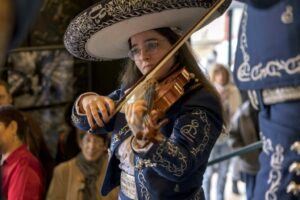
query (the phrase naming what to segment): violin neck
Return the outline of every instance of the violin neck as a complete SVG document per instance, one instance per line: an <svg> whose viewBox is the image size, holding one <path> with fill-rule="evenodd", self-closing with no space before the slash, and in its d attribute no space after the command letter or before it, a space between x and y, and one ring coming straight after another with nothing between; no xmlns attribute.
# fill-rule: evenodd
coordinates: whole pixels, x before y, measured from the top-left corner
<svg viewBox="0 0 300 200"><path fill-rule="evenodd" d="M150 113L153 108L154 104L155 89L157 84L157 82L156 81L151 79L152 80L147 81L146 88L144 96L144 98L147 104L147 113L146 111L145 115Z"/></svg>

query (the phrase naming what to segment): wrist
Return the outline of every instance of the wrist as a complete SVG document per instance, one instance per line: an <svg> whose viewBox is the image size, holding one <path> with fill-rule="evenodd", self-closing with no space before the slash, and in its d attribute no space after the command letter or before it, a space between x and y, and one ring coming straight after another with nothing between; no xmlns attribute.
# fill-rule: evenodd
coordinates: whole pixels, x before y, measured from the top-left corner
<svg viewBox="0 0 300 200"><path fill-rule="evenodd" d="M136 137L132 137L131 142L131 147L134 153L144 154L145 153L149 151L153 145L153 143L151 142L147 142L145 141L141 143L144 143L139 145L139 144L137 143L141 141L138 141Z"/></svg>
<svg viewBox="0 0 300 200"><path fill-rule="evenodd" d="M132 143L133 141L133 144L136 148L140 149L145 147L146 146L150 143L150 141L146 139L139 139L138 137L134 137Z"/></svg>

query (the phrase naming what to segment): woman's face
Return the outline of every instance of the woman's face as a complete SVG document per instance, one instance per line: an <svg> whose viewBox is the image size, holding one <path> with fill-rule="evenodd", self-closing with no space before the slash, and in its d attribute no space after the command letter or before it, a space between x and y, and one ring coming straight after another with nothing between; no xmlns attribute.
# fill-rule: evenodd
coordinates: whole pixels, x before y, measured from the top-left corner
<svg viewBox="0 0 300 200"><path fill-rule="evenodd" d="M228 80L227 74L225 70L220 70L215 73L214 81L218 84L224 86L227 84L227 80Z"/></svg>
<svg viewBox="0 0 300 200"><path fill-rule="evenodd" d="M140 71L144 75L150 71L154 67L158 64L158 63L171 48L172 46L166 38L154 30L150 30L148 31L142 32L135 35L130 38L131 44L131 49L129 55L134 61ZM175 57L173 56L164 66L162 70L159 73L157 78L158 80L163 77L169 72L171 68L175 63Z"/></svg>
<svg viewBox="0 0 300 200"><path fill-rule="evenodd" d="M90 133L86 133L83 137L81 143L81 150L84 157L87 161L95 161L99 159L103 154L107 147L102 138Z"/></svg>

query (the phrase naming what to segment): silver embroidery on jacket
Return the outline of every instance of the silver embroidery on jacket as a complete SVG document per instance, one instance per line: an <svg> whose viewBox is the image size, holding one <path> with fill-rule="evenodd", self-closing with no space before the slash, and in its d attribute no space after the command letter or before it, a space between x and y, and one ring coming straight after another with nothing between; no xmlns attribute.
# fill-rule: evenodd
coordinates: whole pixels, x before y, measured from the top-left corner
<svg viewBox="0 0 300 200"><path fill-rule="evenodd" d="M129 130L130 132L130 127L129 129L128 125L126 125L117 132L119 133L114 134L112 137L111 142L111 146L112 146L116 145L114 144L120 141L121 137L121 135L122 135L128 132Z"/></svg>
<svg viewBox="0 0 300 200"><path fill-rule="evenodd" d="M246 32L248 16L247 11L247 6L245 6L243 17L241 24L240 46L239 47L242 53L243 57L243 61L238 68L237 74L237 78L242 82L258 81L264 79L268 77L281 77L285 73L292 75L300 73L300 55L286 59L287 60L277 59L268 61L264 66L262 62L256 64L251 68L249 63L250 57L247 51L248 45Z"/></svg>
<svg viewBox="0 0 300 200"><path fill-rule="evenodd" d="M153 157L153 161L159 165L160 166L164 168L171 173L176 176L182 176L187 167L187 157L183 154L181 153L179 148L172 143L168 141L161 145L157 148L156 152ZM179 160L180 162L179 166L176 166L173 162L169 162L171 161L165 159L165 155L162 154L167 153L171 156Z"/></svg>
<svg viewBox="0 0 300 200"><path fill-rule="evenodd" d="M271 170L270 170L268 179L267 183L270 185L268 190L266 191L265 195L265 199L268 200L276 200L278 199L276 193L278 189L282 178L282 174L281 169L282 171L282 166L284 159L284 154L283 156L284 150L284 149L282 145L278 144L275 146L275 150L270 140L265 138L263 139L267 141L268 141L269 145L272 145L270 146L266 146L268 147L268 151L263 151L270 153L271 150L271 158L270 162Z"/></svg>
<svg viewBox="0 0 300 200"><path fill-rule="evenodd" d="M155 167L156 165L157 164L150 161L152 160L146 159L142 159L138 157L136 157L136 164L135 168L137 169L137 179L140 191L139 192L142 198L143 196L145 200L150 200L151 195L150 194L147 188L146 184L146 180L144 176L143 171L145 167Z"/></svg>
<svg viewBox="0 0 300 200"><path fill-rule="evenodd" d="M195 137L197 133L197 129L199 126L199 124L197 120L195 119L191 121L191 124L188 124L184 126L180 129L180 131L186 138L187 139L191 142L194 142Z"/></svg>
<svg viewBox="0 0 300 200"><path fill-rule="evenodd" d="M140 193L142 198L143 196L145 200L150 200L150 194L145 184L146 182L143 172L143 170L138 170L138 183L140 187Z"/></svg>
<svg viewBox="0 0 300 200"><path fill-rule="evenodd" d="M264 136L263 137L262 132L260 132L261 138L262 136L263 145L263 149L264 153L267 153L265 154L270 155L271 153L272 151L273 153L272 141Z"/></svg>
<svg viewBox="0 0 300 200"><path fill-rule="evenodd" d="M192 113L194 115L199 115L201 120L204 124L203 133L204 134L203 139L201 143L202 144L199 144L197 148L192 148L191 152L195 157L201 152L203 152L209 140L209 134L211 130L211 125L208 121L208 120L207 116L205 112L200 110L197 110ZM201 134L200 132L199 134Z"/></svg>

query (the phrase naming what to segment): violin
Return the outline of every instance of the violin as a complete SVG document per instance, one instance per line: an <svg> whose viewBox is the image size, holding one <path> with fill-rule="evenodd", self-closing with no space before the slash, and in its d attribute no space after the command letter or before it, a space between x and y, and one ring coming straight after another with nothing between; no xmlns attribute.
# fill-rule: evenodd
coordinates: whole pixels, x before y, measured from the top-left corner
<svg viewBox="0 0 300 200"><path fill-rule="evenodd" d="M162 115L176 102L185 94L195 88L201 85L198 79L195 78L195 75L187 70L186 67L182 67L171 74L160 83L153 79L149 79L145 88L145 93L144 98L147 103L147 110L144 114L143 119L144 123L147 127L148 132L146 136L143 132L140 132L136 135L137 139L147 141L143 146L146 146L150 142L157 143L161 142L162 138L158 136L158 130L155 130L148 122L150 113L153 109L157 111ZM168 122L166 121L163 125L164 125Z"/></svg>

